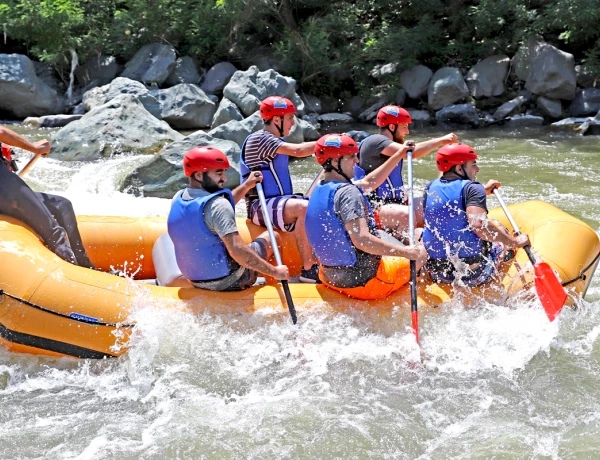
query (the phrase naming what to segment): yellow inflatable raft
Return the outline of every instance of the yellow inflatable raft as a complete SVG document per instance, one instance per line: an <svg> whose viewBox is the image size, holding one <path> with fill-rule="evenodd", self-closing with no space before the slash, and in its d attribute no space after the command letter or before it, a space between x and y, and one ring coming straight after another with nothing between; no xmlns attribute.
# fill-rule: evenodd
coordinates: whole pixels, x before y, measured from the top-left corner
<svg viewBox="0 0 600 460"><path fill-rule="evenodd" d="M0 342L8 349L19 352L88 358L114 357L124 353L133 327L128 318L132 307L152 299L154 305L187 309L197 313L208 310L216 312L247 313L266 307L287 315L284 293L279 286L266 284L241 292L219 293L186 287L166 287L78 267L65 262L50 252L30 230L18 221L0 215ZM534 249L539 257L550 264L568 285L571 304L577 296L584 295L598 262L600 243L598 236L588 225L551 205L540 201L531 201L509 207L521 231L529 234ZM91 259L98 268L109 272L111 267L124 268L137 280L149 280L157 277L152 252L156 241L166 230L166 219L80 216L78 220L83 239ZM290 283L300 322L311 306L324 306L341 312L349 308L375 308L383 319L388 318L394 309L394 318L410 324L410 293L408 285L387 299L379 301L362 301L350 299L323 286ZM519 251L513 263L506 267L500 284L461 292L461 302L472 304L482 300L504 302L513 295L531 289L533 274L525 252ZM436 285L420 276L418 290L419 310L425 313L451 299L460 288ZM300 272L300 260L293 238L287 233L283 237L282 257L294 276ZM264 230L240 218L238 224L243 238L248 241ZM499 208L489 214L510 228L509 224Z"/></svg>

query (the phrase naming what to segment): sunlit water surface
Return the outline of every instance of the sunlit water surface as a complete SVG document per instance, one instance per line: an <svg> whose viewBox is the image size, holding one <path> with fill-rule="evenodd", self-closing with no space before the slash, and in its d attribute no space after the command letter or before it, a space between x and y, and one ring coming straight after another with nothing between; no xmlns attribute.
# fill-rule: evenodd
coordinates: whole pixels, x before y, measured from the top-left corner
<svg viewBox="0 0 600 460"><path fill-rule="evenodd" d="M160 308L149 298L138 298L132 318L138 325L128 352L118 360L82 361L12 354L0 347L0 458L370 458L595 458L600 448L600 284L597 277L577 310L565 310L555 322L549 324L538 301L517 304L515 309L481 302L478 308L465 310L458 302L421 318L421 350L417 349L407 325L389 328L377 312L357 309L341 312L321 307L299 311L299 325L294 327L285 315L268 312L222 316L207 312L201 316ZM600 220L598 138L560 135L541 130L466 131L458 134L480 153L480 181L499 179L507 203L541 198L582 219L598 231ZM89 163L64 163L49 159L40 160L26 177L33 189L61 193L71 199L78 214L166 216L170 200L134 197L116 191L121 180L146 157L120 157ZM293 163L297 191L305 191L318 169L311 160ZM431 155L415 162L416 185L421 189L436 175ZM443 134L416 130L415 141Z"/></svg>

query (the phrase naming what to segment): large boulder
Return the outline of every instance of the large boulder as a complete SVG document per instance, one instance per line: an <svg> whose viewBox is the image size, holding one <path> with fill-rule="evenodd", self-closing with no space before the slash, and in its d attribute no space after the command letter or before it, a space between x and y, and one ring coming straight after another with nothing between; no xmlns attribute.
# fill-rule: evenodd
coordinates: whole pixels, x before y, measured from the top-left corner
<svg viewBox="0 0 600 460"><path fill-rule="evenodd" d="M290 99L296 104L294 97L296 97L295 92L296 80L282 75L273 70L268 70L261 73L257 66L252 66L246 71L238 71L234 73L229 82L223 91L224 96L236 104L244 115L248 117L258 110L262 100L270 96L281 96Z"/></svg>
<svg viewBox="0 0 600 460"><path fill-rule="evenodd" d="M476 98L500 96L505 92L506 88L504 82L508 73L510 58L504 55L497 55L486 58L479 62L469 70L466 76L466 83L471 95Z"/></svg>
<svg viewBox="0 0 600 460"><path fill-rule="evenodd" d="M285 137L285 141L291 143L301 143L307 141L314 141L319 139L320 135L316 127L309 122L300 118L296 117L294 125L288 136Z"/></svg>
<svg viewBox="0 0 600 460"><path fill-rule="evenodd" d="M560 99L571 100L574 98L577 84L573 55L562 51L546 42L539 45L534 57L531 62L530 70L526 80L525 88L535 94L552 99Z"/></svg>
<svg viewBox="0 0 600 460"><path fill-rule="evenodd" d="M215 138L201 131L197 131L178 141L168 145L157 154L147 163L137 168L126 177L120 188L123 191L149 197L172 198L175 193L188 185L189 179L184 175L182 165L183 157L187 151L198 146L211 146L224 152L228 158L231 166L227 171L227 178L226 187L232 189L239 185L240 181L239 164L240 147L235 143L230 141Z"/></svg>
<svg viewBox="0 0 600 460"><path fill-rule="evenodd" d="M184 83L195 84L199 84L201 77L194 59L188 56L177 59L177 60L173 69L166 81L166 85L173 86Z"/></svg>
<svg viewBox="0 0 600 460"><path fill-rule="evenodd" d="M499 120L505 118L510 114L514 112L518 109L524 104L530 100L530 95L526 94L522 94L503 104L494 112L493 117L495 120Z"/></svg>
<svg viewBox="0 0 600 460"><path fill-rule="evenodd" d="M147 111L159 119L161 118L161 106L157 99L151 93L142 83L127 78L119 77L112 81L110 84L88 90L83 96L83 104L86 111L89 111L98 106L105 104L114 98L122 94L130 94L136 96L139 101L143 104Z"/></svg>
<svg viewBox="0 0 600 460"><path fill-rule="evenodd" d="M546 116L552 119L557 119L561 118L562 114L562 105L560 100L555 100L539 96L536 102L538 109Z"/></svg>
<svg viewBox="0 0 600 460"><path fill-rule="evenodd" d="M223 98L220 102L212 121L211 128L213 129L221 125L233 120L242 121L244 117L239 110L237 106L226 98Z"/></svg>
<svg viewBox="0 0 600 460"><path fill-rule="evenodd" d="M532 63L535 58L539 53L540 47L545 43L542 37L538 36L529 36L526 40L519 48L511 60L511 74L518 79L522 81L526 81L529 75Z"/></svg>
<svg viewBox="0 0 600 460"><path fill-rule="evenodd" d="M26 56L18 54L0 54L0 109L13 113L17 117L40 116L62 112L64 103L55 90L43 82L36 74L34 63Z"/></svg>
<svg viewBox="0 0 600 460"><path fill-rule="evenodd" d="M435 72L429 83L428 90L428 104L434 110L439 110L445 106L453 104L465 98L470 94L467 86L459 69L448 67L444 67Z"/></svg>
<svg viewBox="0 0 600 460"><path fill-rule="evenodd" d="M97 86L105 85L113 80L119 72L120 68L115 57L111 56L104 56L100 55L90 59L84 64L76 69L75 75L81 87L86 87L93 82Z"/></svg>
<svg viewBox="0 0 600 460"><path fill-rule="evenodd" d="M27 126L35 128L54 128L63 127L72 122L76 121L82 117L82 114L74 114L70 115L50 115L39 117L28 117L22 122L22 126Z"/></svg>
<svg viewBox="0 0 600 460"><path fill-rule="evenodd" d="M426 94L433 72L427 67L423 65L418 65L401 73L400 78L401 85L405 89L408 96L413 99L417 99Z"/></svg>
<svg viewBox="0 0 600 460"><path fill-rule="evenodd" d="M600 109L600 89L594 88L587 88L582 90L577 91L575 97L569 106L569 110L572 116L578 117L596 114Z"/></svg>
<svg viewBox="0 0 600 460"><path fill-rule="evenodd" d="M377 114L380 109L385 106L394 102L394 94L390 92L387 92L382 95L372 104L365 109L359 114L358 119L359 121L367 123L371 122L375 123ZM341 120L334 120L337 121L343 121ZM321 121L327 121L326 119Z"/></svg>
<svg viewBox="0 0 600 460"><path fill-rule="evenodd" d="M126 65L121 75L123 77L142 82L149 85L154 84L161 85L165 82L175 66L177 57L175 50L171 46L159 43L153 43L142 47Z"/></svg>
<svg viewBox="0 0 600 460"><path fill-rule="evenodd" d="M206 74L203 82L201 88L206 94L220 94L228 83L232 76L237 70L235 66L228 62L220 62L211 67Z"/></svg>
<svg viewBox="0 0 600 460"><path fill-rule="evenodd" d="M146 110L138 98L130 94L122 94L104 104L93 109L77 121L71 123L57 132L52 137L52 148L51 157L63 160L87 161L122 153L144 154L157 152L166 144L176 140L180 140L183 136L169 127L167 123L158 120Z"/></svg>
<svg viewBox="0 0 600 460"><path fill-rule="evenodd" d="M197 85L183 83L164 90L156 90L151 92L160 103L162 109L161 114L163 120L176 129L193 129L210 127L214 115L216 110L216 105Z"/></svg>
<svg viewBox="0 0 600 460"><path fill-rule="evenodd" d="M412 122L409 126L411 127L428 125L432 123L433 119L429 111L423 110L411 109L407 109L411 117Z"/></svg>
<svg viewBox="0 0 600 460"><path fill-rule="evenodd" d="M436 112L435 116L437 121L441 123L456 125L467 125L473 127L479 127L479 116L476 108L470 104L459 104L457 105L453 105L447 106Z"/></svg>
<svg viewBox="0 0 600 460"><path fill-rule="evenodd" d="M259 112L256 112L242 121L232 120L213 129L207 133L211 136L218 138L232 141L241 146L248 135L263 128L264 127L264 123L260 116Z"/></svg>
<svg viewBox="0 0 600 460"><path fill-rule="evenodd" d="M320 99L315 96L304 94L302 98L304 103L305 109L308 113L313 113L322 114L322 105Z"/></svg>

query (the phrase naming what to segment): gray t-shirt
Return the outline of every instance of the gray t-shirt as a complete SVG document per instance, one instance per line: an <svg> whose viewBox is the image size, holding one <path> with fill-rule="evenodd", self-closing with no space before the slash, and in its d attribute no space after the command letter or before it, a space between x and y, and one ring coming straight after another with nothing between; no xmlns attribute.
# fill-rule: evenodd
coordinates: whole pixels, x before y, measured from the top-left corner
<svg viewBox="0 0 600 460"><path fill-rule="evenodd" d="M383 164L389 157L382 154L383 150L390 145L393 141L381 134L375 134L365 138L363 142L360 145L359 166L368 174L376 169Z"/></svg>
<svg viewBox="0 0 600 460"><path fill-rule="evenodd" d="M355 248L357 257L357 261L354 267L323 267L322 273L327 283L340 288L349 288L363 286L371 279L374 278L377 272L381 256L370 254ZM343 225L358 218L369 219L367 206L362 192L355 186L351 184L339 186L334 195L334 211L336 215L341 221Z"/></svg>

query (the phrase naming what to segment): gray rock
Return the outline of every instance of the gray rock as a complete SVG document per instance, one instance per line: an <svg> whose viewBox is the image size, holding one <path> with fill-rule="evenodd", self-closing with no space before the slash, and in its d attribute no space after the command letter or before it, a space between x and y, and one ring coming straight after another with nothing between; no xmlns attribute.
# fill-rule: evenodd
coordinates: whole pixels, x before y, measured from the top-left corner
<svg viewBox="0 0 600 460"><path fill-rule="evenodd" d="M361 142L369 136L370 136L370 133L363 131L352 130L345 133L349 136L356 142L359 143Z"/></svg>
<svg viewBox="0 0 600 460"><path fill-rule="evenodd" d="M471 95L476 98L499 96L505 92L506 88L504 82L508 72L510 61L510 57L503 55L491 56L479 62L468 71L466 78L466 83Z"/></svg>
<svg viewBox="0 0 600 460"><path fill-rule="evenodd" d="M406 98L406 92L404 89L400 89L396 91L393 103L399 106L403 106L405 102Z"/></svg>
<svg viewBox="0 0 600 460"><path fill-rule="evenodd" d="M300 96L296 93L294 93L290 99L294 104L296 108L296 115L301 116L305 115L305 106L304 102Z"/></svg>
<svg viewBox="0 0 600 460"><path fill-rule="evenodd" d="M581 135L600 135L600 111L594 116L596 117L591 117L579 126L578 130Z"/></svg>
<svg viewBox="0 0 600 460"><path fill-rule="evenodd" d="M412 122L410 126L415 125L419 125L430 124L433 122L433 118L430 113L430 112L425 110L407 109L411 117Z"/></svg>
<svg viewBox="0 0 600 460"><path fill-rule="evenodd" d="M538 126L544 124L544 118L540 116L536 116L527 114L521 115L516 115L509 117L508 121L506 124L507 127L511 127Z"/></svg>
<svg viewBox="0 0 600 460"><path fill-rule="evenodd" d="M207 94L207 97L216 104L220 103L219 102L219 98L215 95L211 94Z"/></svg>
<svg viewBox="0 0 600 460"><path fill-rule="evenodd" d="M237 106L226 98L223 98L220 102L212 121L211 129L213 129L232 120L240 121L244 119L243 115L242 115Z"/></svg>
<svg viewBox="0 0 600 460"><path fill-rule="evenodd" d="M158 101L142 83L122 77L118 77L109 84L100 87L94 88L83 95L83 103L87 112L98 106L105 104L114 98L122 94L130 94L136 96L146 109L146 110L159 119L161 118L161 106Z"/></svg>
<svg viewBox="0 0 600 460"><path fill-rule="evenodd" d="M228 158L231 166L227 171L227 178L226 187L232 189L239 185L240 181L239 164L239 146L233 142L215 138L201 131L197 131L179 140L168 145L157 154L147 163L139 167L126 177L119 190L147 197L172 198L175 193L188 185L189 179L183 174L183 157L187 151L198 146L211 146L224 152Z"/></svg>
<svg viewBox="0 0 600 460"><path fill-rule="evenodd" d="M52 148L51 157L63 160L87 161L122 153L155 153L168 143L183 138L181 134L171 129L167 123L158 120L146 110L139 100L132 94L122 94L104 104L93 109L77 121L71 123L57 132L52 137Z"/></svg>
<svg viewBox="0 0 600 460"><path fill-rule="evenodd" d="M54 69L49 65L44 64L37 61L32 61L34 65L36 75L47 85L51 88L59 93L61 89L61 85L58 80L57 75Z"/></svg>
<svg viewBox="0 0 600 460"><path fill-rule="evenodd" d="M557 122L552 123L551 126L557 128L562 128L566 127L570 128L575 127L583 123L588 120L589 120L589 117L569 117L571 118L566 118L561 120Z"/></svg>
<svg viewBox="0 0 600 460"><path fill-rule="evenodd" d="M264 123L260 116L259 112L256 112L242 121L232 120L213 129L207 133L211 136L218 138L232 141L241 146L246 137L253 132L260 130L264 127Z"/></svg>
<svg viewBox="0 0 600 460"><path fill-rule="evenodd" d="M121 75L123 77L142 82L149 85L154 84L161 85L165 82L175 66L177 57L175 50L171 46L159 43L153 43L142 47L126 65Z"/></svg>
<svg viewBox="0 0 600 460"><path fill-rule="evenodd" d="M201 77L194 59L188 56L178 58L172 71L165 82L169 86L173 86L184 83L193 84L199 84Z"/></svg>
<svg viewBox="0 0 600 460"><path fill-rule="evenodd" d="M556 100L550 99L540 96L536 102L538 107L543 114L552 119L559 119L562 115L562 105L560 100Z"/></svg>
<svg viewBox="0 0 600 460"><path fill-rule="evenodd" d="M447 106L436 112L435 117L438 122L450 124L468 125L474 127L479 127L479 116L476 108L470 104L459 104L457 105L453 105Z"/></svg>
<svg viewBox="0 0 600 460"><path fill-rule="evenodd" d="M506 117L510 114L516 110L529 100L525 95L521 95L503 104L494 112L493 116L495 120L498 120Z"/></svg>
<svg viewBox="0 0 600 460"><path fill-rule="evenodd" d="M244 115L248 117L259 109L260 102L267 97L272 96L279 96L293 99L295 95L296 80L283 76L273 70L261 72L256 66L252 66L246 71L238 71L234 73L229 82L223 91L224 96L236 104Z"/></svg>
<svg viewBox="0 0 600 460"><path fill-rule="evenodd" d="M365 109L358 117L359 121L364 122L375 122L378 111L383 107L387 105L392 103L394 99L394 95L390 93L385 93L374 103Z"/></svg>
<svg viewBox="0 0 600 460"><path fill-rule="evenodd" d="M305 109L308 113L314 113L321 114L322 112L322 107L320 99L314 96L310 95L304 95L303 98Z"/></svg>
<svg viewBox="0 0 600 460"><path fill-rule="evenodd" d="M402 86L406 91L409 97L413 99L417 99L426 94L433 72L427 67L423 65L418 65L403 72L400 76L400 81Z"/></svg>
<svg viewBox="0 0 600 460"><path fill-rule="evenodd" d="M435 110L439 110L445 106L450 105L465 98L469 95L469 91L461 73L458 68L444 67L435 72L429 83L428 90L428 103L431 108Z"/></svg>
<svg viewBox="0 0 600 460"><path fill-rule="evenodd" d="M161 105L162 110L161 115L163 120L176 129L188 129L205 128L210 127L212 120L216 110L216 104L208 98L198 85L183 83L164 90L156 90L152 92Z"/></svg>
<svg viewBox="0 0 600 460"><path fill-rule="evenodd" d="M289 135L285 137L285 142L295 143L299 143L307 141L314 141L319 139L320 135L316 127L309 122L300 118L295 117L295 123Z"/></svg>
<svg viewBox="0 0 600 460"><path fill-rule="evenodd" d="M570 100L574 98L576 89L576 75L574 67L574 59L573 55L564 52L549 44L545 43L540 45L536 55L531 62L530 71L526 81L525 88L533 93L552 99L561 99Z"/></svg>
<svg viewBox="0 0 600 460"><path fill-rule="evenodd" d="M349 114L343 113L326 113L328 114L323 114L318 117L318 120L324 123L351 123L355 121L353 117Z"/></svg>
<svg viewBox="0 0 600 460"><path fill-rule="evenodd" d="M575 70L577 78L577 84L584 88L596 88L600 87L600 78L596 78L585 66L581 65L576 65Z"/></svg>
<svg viewBox="0 0 600 460"><path fill-rule="evenodd" d="M73 112L73 115L84 115L86 112L85 108L83 103L81 103L74 107L72 114Z"/></svg>
<svg viewBox="0 0 600 460"><path fill-rule="evenodd" d="M395 74L398 67L398 63L389 63L381 65L376 65L369 73L370 76L377 79L382 79L388 76Z"/></svg>
<svg viewBox="0 0 600 460"><path fill-rule="evenodd" d="M360 96L353 96L349 101L343 104L343 111L351 113L353 117L357 118L363 110L366 102L364 98Z"/></svg>
<svg viewBox="0 0 600 460"><path fill-rule="evenodd" d="M321 127L318 119L319 115L315 113L312 113L302 116L302 120L303 119L309 123L318 130Z"/></svg>
<svg viewBox="0 0 600 460"><path fill-rule="evenodd" d="M600 89L594 88L586 88L588 89L578 90L575 96L569 107L570 114L577 117L588 115L592 115L596 113L600 110Z"/></svg>
<svg viewBox="0 0 600 460"><path fill-rule="evenodd" d="M228 83L232 76L237 70L233 64L226 62L220 62L211 67L206 74L203 82L201 88L206 94L220 94Z"/></svg>
<svg viewBox="0 0 600 460"><path fill-rule="evenodd" d="M42 81L36 74L33 62L26 56L18 54L0 54L0 109L13 113L17 117L39 116L58 113L62 111L64 102L58 95L56 91Z"/></svg>
<svg viewBox="0 0 600 460"><path fill-rule="evenodd" d="M120 68L115 57L111 56L104 56L100 55L90 59L84 64L76 69L75 75L81 87L87 87L90 83L95 82L95 86L100 86L110 83L116 76L119 72ZM92 88L87 88L88 90Z"/></svg>
<svg viewBox="0 0 600 460"><path fill-rule="evenodd" d="M24 120L20 125L27 126L38 128L54 128L66 126L68 124L81 118L84 115L75 114L70 115L51 115L39 117L29 117Z"/></svg>
<svg viewBox="0 0 600 460"><path fill-rule="evenodd" d="M529 36L525 42L516 52L511 61L511 74L515 76L522 81L527 81L530 72L531 64L534 59L539 53L540 47L545 43L542 37L536 36Z"/></svg>

